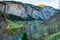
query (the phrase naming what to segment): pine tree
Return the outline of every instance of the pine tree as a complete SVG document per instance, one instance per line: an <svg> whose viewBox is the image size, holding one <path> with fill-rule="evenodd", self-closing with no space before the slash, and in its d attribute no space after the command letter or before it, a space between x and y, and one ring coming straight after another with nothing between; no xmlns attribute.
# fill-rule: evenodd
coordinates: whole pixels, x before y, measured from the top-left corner
<svg viewBox="0 0 60 40"><path fill-rule="evenodd" d="M27 32L24 32L23 35L22 40L28 40L27 36Z"/></svg>

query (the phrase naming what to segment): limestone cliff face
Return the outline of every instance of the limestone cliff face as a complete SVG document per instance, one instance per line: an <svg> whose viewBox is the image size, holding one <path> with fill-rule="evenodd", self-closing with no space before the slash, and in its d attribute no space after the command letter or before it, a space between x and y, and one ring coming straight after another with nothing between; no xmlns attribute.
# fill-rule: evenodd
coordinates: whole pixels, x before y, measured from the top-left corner
<svg viewBox="0 0 60 40"><path fill-rule="evenodd" d="M4 5L0 4L0 11L4 11Z"/></svg>
<svg viewBox="0 0 60 40"><path fill-rule="evenodd" d="M45 6L44 8L38 7L38 6L35 6L30 4L25 4L20 2L13 2L12 0L10 3L9 1L4 2L6 3L6 8L5 8L5 11L6 13L11 14L22 18L22 19L27 19L30 18L30 19L33 18L33 19L39 19L40 20L42 19L42 20L46 20L48 19L55 14L55 12L57 12L57 10L49 6ZM0 8L2 10L1 8ZM1 7L1 6L0 6Z"/></svg>

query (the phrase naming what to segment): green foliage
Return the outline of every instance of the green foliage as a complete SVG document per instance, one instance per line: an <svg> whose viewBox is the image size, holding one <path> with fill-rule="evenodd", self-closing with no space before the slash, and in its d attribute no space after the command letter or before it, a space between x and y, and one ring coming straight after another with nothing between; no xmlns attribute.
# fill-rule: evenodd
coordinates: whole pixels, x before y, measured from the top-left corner
<svg viewBox="0 0 60 40"><path fill-rule="evenodd" d="M3 12L0 12L0 17L4 17Z"/></svg>
<svg viewBox="0 0 60 40"><path fill-rule="evenodd" d="M25 26L22 24L15 23L7 19L6 19L8 23L9 21L10 25L9 29L20 28Z"/></svg>
<svg viewBox="0 0 60 40"><path fill-rule="evenodd" d="M33 36L34 39L36 39L40 37L41 35L39 33L35 33Z"/></svg>
<svg viewBox="0 0 60 40"><path fill-rule="evenodd" d="M28 40L27 36L27 32L24 32L23 35L22 40Z"/></svg>
<svg viewBox="0 0 60 40"><path fill-rule="evenodd" d="M60 32L53 34L46 38L45 40L60 40Z"/></svg>

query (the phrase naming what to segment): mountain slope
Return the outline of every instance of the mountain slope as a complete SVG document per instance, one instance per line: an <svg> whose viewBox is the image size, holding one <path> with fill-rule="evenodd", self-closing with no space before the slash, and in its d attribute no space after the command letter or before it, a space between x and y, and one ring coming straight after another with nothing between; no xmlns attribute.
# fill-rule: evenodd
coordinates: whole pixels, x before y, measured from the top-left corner
<svg viewBox="0 0 60 40"><path fill-rule="evenodd" d="M59 17L60 17L60 10L54 9L53 7L50 7L50 6L45 6L42 8L42 7L39 7L31 4L26 4L26 3L16 2L16 1L4 1L4 2L2 2L2 3L0 2L1 3L1 6L0 6L0 11L4 12L4 9L3 9L5 7L5 13L6 13L6 16L9 21L7 21L8 22L8 26L7 27L9 26L10 29L8 29L8 32L6 32L8 34L10 29L13 29L13 30L11 30L13 32L13 30L15 30L14 32L16 32L16 34L14 33L16 36L19 35L19 37L15 38L18 39L20 37L21 34L19 34L20 31L26 31L25 27L27 26L28 28L27 28L28 36L29 38L32 38L32 40L40 40L40 39L43 39L43 37L45 37L47 35L48 37L49 35L56 33L60 31L60 20ZM9 37L6 37L6 40L8 40L9 39L10 40ZM19 28L23 27L24 29L21 30ZM9 26L10 23L10 26ZM11 21L11 20L13 20ZM20 25L20 24L22 24ZM17 27L17 26L19 26ZM15 28L17 28L15 29ZM16 35L16 34L18 34ZM9 38L7 39L7 38ZM17 32L16 32L17 31ZM11 32L10 32L11 33ZM22 38L22 37L21 37ZM30 40L31 40L31 39Z"/></svg>
<svg viewBox="0 0 60 40"><path fill-rule="evenodd" d="M6 6L5 12L9 14L16 15L14 16L19 16L21 20L21 17L24 21L24 19L26 20L30 19L29 20L35 19L36 20L47 20L57 12L59 10L52 8L54 7L46 6L43 8L33 5L29 4L24 3L26 4L20 2L12 1L4 1L6 2L1 2L7 5ZM10 18L10 17L9 16L9 18Z"/></svg>
<svg viewBox="0 0 60 40"><path fill-rule="evenodd" d="M56 33L51 35L47 38L44 40L60 40L60 32L58 32Z"/></svg>

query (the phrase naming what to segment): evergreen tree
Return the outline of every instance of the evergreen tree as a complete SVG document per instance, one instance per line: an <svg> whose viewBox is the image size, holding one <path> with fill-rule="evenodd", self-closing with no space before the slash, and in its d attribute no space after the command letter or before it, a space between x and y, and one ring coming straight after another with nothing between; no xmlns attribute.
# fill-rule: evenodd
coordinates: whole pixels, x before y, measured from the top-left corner
<svg viewBox="0 0 60 40"><path fill-rule="evenodd" d="M24 32L23 35L22 40L28 40L27 36L27 32Z"/></svg>

